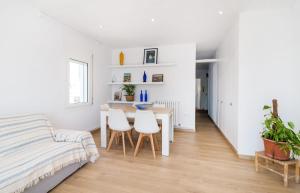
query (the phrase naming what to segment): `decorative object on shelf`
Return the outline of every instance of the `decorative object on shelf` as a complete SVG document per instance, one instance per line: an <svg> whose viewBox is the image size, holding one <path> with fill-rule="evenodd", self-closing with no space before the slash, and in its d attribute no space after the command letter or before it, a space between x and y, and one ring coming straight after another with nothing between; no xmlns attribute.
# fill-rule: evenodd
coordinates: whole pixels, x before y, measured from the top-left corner
<svg viewBox="0 0 300 193"><path fill-rule="evenodd" d="M269 112L265 115L264 128L262 133L262 137L264 141L265 155L274 159L279 160L290 160L290 154L292 154L293 159L295 155L300 156L300 130L297 134L294 130L295 127L293 122L288 122L287 125L285 124L278 114L278 107L277 100L273 98L272 104L273 102L273 111L271 106L265 105L262 110Z"/></svg>
<svg viewBox="0 0 300 193"><path fill-rule="evenodd" d="M126 96L126 101L134 101L135 89L135 85L123 85L121 88L122 90L126 92L125 98Z"/></svg>
<svg viewBox="0 0 300 193"><path fill-rule="evenodd" d="M163 79L164 75L162 74L153 74L152 77L152 82L163 82Z"/></svg>
<svg viewBox="0 0 300 193"><path fill-rule="evenodd" d="M144 70L143 77L143 82L147 82L147 76L145 71Z"/></svg>
<svg viewBox="0 0 300 193"><path fill-rule="evenodd" d="M116 78L115 74L113 74L112 79L112 83L115 82L117 82L117 78Z"/></svg>
<svg viewBox="0 0 300 193"><path fill-rule="evenodd" d="M144 49L144 59L143 63L146 64L157 64L158 50L158 48L147 48L149 49Z"/></svg>
<svg viewBox="0 0 300 193"><path fill-rule="evenodd" d="M131 82L131 73L124 73L123 82Z"/></svg>
<svg viewBox="0 0 300 193"><path fill-rule="evenodd" d="M119 55L119 59L120 65L124 65L124 61L125 57L123 52L121 51Z"/></svg>
<svg viewBox="0 0 300 193"><path fill-rule="evenodd" d="M118 91L114 92L114 101L121 101L122 99L122 91Z"/></svg>
<svg viewBox="0 0 300 193"><path fill-rule="evenodd" d="M142 90L141 89L140 96L140 102L143 102L143 98L144 98Z"/></svg>
<svg viewBox="0 0 300 193"><path fill-rule="evenodd" d="M148 102L148 94L146 89L145 91L144 98L144 102Z"/></svg>

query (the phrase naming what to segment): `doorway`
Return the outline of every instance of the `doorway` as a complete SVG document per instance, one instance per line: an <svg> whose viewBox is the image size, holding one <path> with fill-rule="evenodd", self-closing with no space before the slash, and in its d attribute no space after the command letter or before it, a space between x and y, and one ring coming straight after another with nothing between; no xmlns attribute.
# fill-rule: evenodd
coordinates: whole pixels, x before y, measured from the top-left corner
<svg viewBox="0 0 300 193"><path fill-rule="evenodd" d="M196 131L199 131L200 128L203 128L202 125L209 121L212 122L217 123L217 103L218 105L217 98L218 94L217 81L218 76L217 65L216 61L206 61L208 60L201 61L201 60L196 63L196 76L195 74L196 80L196 91L195 95L196 101Z"/></svg>

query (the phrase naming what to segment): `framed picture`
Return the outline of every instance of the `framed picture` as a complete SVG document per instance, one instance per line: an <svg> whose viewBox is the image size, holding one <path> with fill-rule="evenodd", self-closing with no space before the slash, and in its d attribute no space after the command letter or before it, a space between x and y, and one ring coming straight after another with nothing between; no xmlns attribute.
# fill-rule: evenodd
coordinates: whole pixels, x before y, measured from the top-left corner
<svg viewBox="0 0 300 193"><path fill-rule="evenodd" d="M163 76L165 75L161 74L153 74L152 77L152 82L163 82Z"/></svg>
<svg viewBox="0 0 300 193"><path fill-rule="evenodd" d="M131 73L124 73L123 82L131 82Z"/></svg>
<svg viewBox="0 0 300 193"><path fill-rule="evenodd" d="M151 48L147 49L144 49L144 59L143 63L146 64L157 64L158 50L158 48Z"/></svg>
<svg viewBox="0 0 300 193"><path fill-rule="evenodd" d="M122 99L122 91L116 91L114 94L114 101L121 101Z"/></svg>

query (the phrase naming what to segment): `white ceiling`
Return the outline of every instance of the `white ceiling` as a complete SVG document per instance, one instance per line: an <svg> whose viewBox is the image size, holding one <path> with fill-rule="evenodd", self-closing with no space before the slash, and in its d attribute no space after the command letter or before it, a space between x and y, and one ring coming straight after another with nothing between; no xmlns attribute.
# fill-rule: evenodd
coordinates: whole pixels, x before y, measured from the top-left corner
<svg viewBox="0 0 300 193"><path fill-rule="evenodd" d="M215 50L220 43L224 35L237 16L238 10L238 0L31 0L41 12L48 15L65 24L94 38L103 43L116 48L124 47L149 46L163 44L171 44L193 42L197 42L197 59L213 57ZM219 11L225 13L220 16ZM154 23L150 20L154 18ZM100 26L103 26L102 30Z"/></svg>

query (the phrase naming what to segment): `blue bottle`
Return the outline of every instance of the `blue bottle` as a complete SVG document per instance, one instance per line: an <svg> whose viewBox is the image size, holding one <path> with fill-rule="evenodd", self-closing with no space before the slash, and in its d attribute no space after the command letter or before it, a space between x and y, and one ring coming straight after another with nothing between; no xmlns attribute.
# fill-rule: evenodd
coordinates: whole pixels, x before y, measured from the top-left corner
<svg viewBox="0 0 300 193"><path fill-rule="evenodd" d="M147 82L147 76L145 71L144 70L143 78L143 82Z"/></svg>
<svg viewBox="0 0 300 193"><path fill-rule="evenodd" d="M148 102L148 97L147 90L145 90L145 94L144 99L145 97L144 101L147 102Z"/></svg>
<svg viewBox="0 0 300 193"><path fill-rule="evenodd" d="M140 102L143 102L143 93L141 89L140 98Z"/></svg>

